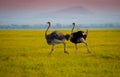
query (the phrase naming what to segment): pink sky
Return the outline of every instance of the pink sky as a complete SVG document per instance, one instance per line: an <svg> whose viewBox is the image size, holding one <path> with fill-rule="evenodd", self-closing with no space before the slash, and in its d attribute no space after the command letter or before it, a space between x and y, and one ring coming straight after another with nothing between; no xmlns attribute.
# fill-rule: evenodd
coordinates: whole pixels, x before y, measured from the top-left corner
<svg viewBox="0 0 120 77"><path fill-rule="evenodd" d="M55 22L58 23L64 22L65 24L66 22L70 23L76 20L77 21L86 23L92 22L90 23L99 22L109 22L113 21L115 22L119 22L120 12L120 0L0 0L0 24L37 24L35 23L45 22L50 20ZM46 13L58 11L65 8L70 8L72 7L82 7L91 11L96 14L98 14L97 17L86 17L81 18L78 17L65 19L63 18L53 18L48 16L48 18L44 17L44 12L46 17ZM114 12L113 14L111 13ZM108 14L108 18L107 16ZM42 15L43 17L41 17Z"/></svg>
<svg viewBox="0 0 120 77"><path fill-rule="evenodd" d="M112 9L116 10L120 10L120 0L0 0L0 11L3 10L25 10L29 9L31 10L35 9L40 10L46 10L50 9L48 10L55 9L60 9L70 7L77 6L81 6L92 9L101 9L99 10L103 9L107 10L106 9L114 10Z"/></svg>

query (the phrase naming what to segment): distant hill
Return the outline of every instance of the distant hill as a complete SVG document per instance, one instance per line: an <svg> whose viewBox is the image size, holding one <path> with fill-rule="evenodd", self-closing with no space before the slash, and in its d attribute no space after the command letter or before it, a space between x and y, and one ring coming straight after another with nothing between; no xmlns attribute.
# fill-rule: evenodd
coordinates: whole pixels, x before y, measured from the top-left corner
<svg viewBox="0 0 120 77"><path fill-rule="evenodd" d="M84 15L93 15L93 12L92 12L86 8L80 6L78 7L72 7L63 9L56 12L56 13L61 14L71 14Z"/></svg>

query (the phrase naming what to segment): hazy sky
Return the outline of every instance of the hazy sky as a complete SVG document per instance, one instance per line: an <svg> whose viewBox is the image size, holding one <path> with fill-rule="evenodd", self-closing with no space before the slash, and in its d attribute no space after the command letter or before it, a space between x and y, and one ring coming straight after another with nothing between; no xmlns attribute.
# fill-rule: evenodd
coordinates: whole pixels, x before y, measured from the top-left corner
<svg viewBox="0 0 120 77"><path fill-rule="evenodd" d="M120 11L120 0L0 0L0 10L19 10L24 9L28 10L26 9L32 9L30 10L35 9L39 10L44 9L50 9L48 10L53 9L57 9L69 7L76 6L82 6L93 9L99 8L100 9L107 9L105 8L110 9L119 9Z"/></svg>
<svg viewBox="0 0 120 77"><path fill-rule="evenodd" d="M98 12L96 13L103 12L104 14L104 11L108 11L108 13L111 12L120 13L120 0L0 0L0 24L9 23L18 23L25 24L23 23L27 24L32 22L30 21L36 21L33 23L37 23L40 20L44 19L45 21L45 18L39 18L39 17L35 19L35 18L32 17L33 14L34 17L38 14L42 12L45 12L58 10L71 7L81 6L90 10L94 12ZM57 22L57 19L58 19L59 22L60 20L59 18L56 19ZM22 20L23 17L25 20ZM25 16L26 18L24 18Z"/></svg>

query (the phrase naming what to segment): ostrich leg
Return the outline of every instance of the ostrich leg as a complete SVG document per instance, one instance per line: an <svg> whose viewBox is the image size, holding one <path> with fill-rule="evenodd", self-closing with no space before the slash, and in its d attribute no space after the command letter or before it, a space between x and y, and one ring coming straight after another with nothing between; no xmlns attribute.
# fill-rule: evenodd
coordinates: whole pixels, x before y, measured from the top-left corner
<svg viewBox="0 0 120 77"><path fill-rule="evenodd" d="M51 55L54 49L54 44L52 44L52 47L50 53L47 55L50 56Z"/></svg>
<svg viewBox="0 0 120 77"><path fill-rule="evenodd" d="M66 44L67 43L63 42L64 48L64 53L69 54L66 49Z"/></svg>
<svg viewBox="0 0 120 77"><path fill-rule="evenodd" d="M88 53L91 53L90 49L88 48L88 44L87 43L84 39L84 38L79 39L85 44L87 49Z"/></svg>
<svg viewBox="0 0 120 77"><path fill-rule="evenodd" d="M75 48L76 48L75 52L79 51L78 50L78 46L79 45L75 44Z"/></svg>

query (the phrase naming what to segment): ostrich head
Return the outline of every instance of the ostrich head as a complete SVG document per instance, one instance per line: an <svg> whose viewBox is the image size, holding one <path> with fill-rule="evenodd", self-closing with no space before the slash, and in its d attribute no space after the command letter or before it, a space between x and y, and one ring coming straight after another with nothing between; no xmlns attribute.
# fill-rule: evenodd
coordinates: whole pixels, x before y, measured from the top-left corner
<svg viewBox="0 0 120 77"><path fill-rule="evenodd" d="M75 26L75 22L71 23Z"/></svg>
<svg viewBox="0 0 120 77"><path fill-rule="evenodd" d="M47 22L47 23L50 27L51 23L51 22Z"/></svg>

